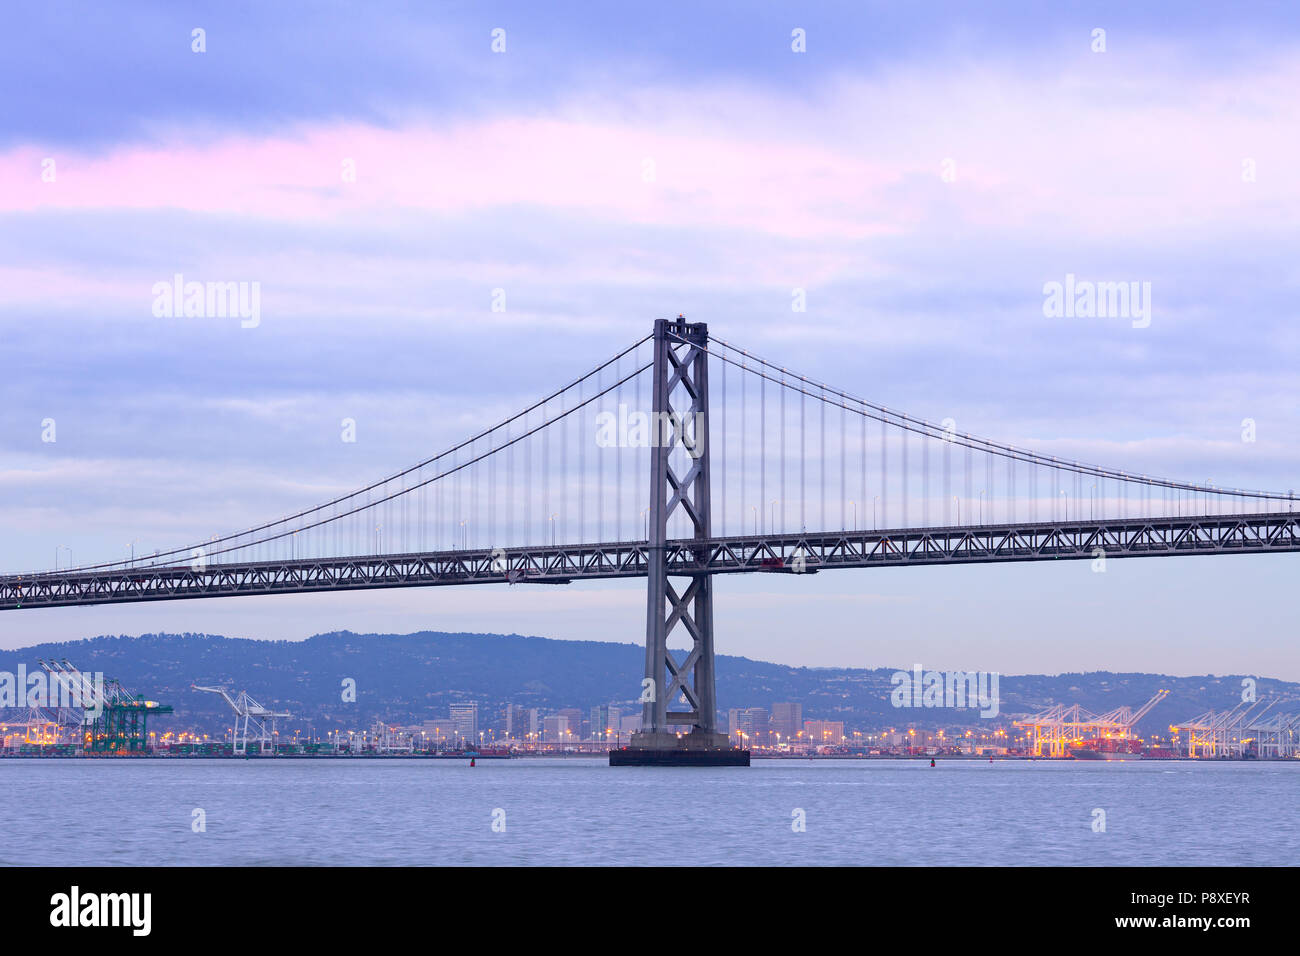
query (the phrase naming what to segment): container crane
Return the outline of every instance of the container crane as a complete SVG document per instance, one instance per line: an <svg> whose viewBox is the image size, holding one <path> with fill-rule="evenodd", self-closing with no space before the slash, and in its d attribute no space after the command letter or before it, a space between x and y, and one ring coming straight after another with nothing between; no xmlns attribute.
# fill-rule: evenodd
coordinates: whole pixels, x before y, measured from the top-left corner
<svg viewBox="0 0 1300 956"><path fill-rule="evenodd" d="M143 753L149 749L148 720L151 716L169 715L173 713L171 706L139 698L129 692L116 680L106 680L100 675L93 676L81 671L65 659L59 663L41 660L40 664L50 676L53 696L60 698L55 708L60 731L66 729L73 734L74 747L82 751L114 753Z"/></svg>
<svg viewBox="0 0 1300 956"><path fill-rule="evenodd" d="M52 698L58 701L54 708L61 738L66 736L77 751L84 749L86 732L95 715L101 712L104 704L102 678L98 686L92 677L80 671L65 658L60 662L42 660L37 661L50 677Z"/></svg>
<svg viewBox="0 0 1300 956"><path fill-rule="evenodd" d="M1108 736L1126 738L1135 736L1134 730L1137 724L1161 701L1171 692L1166 689L1161 689L1149 700L1135 711L1126 705L1098 716L1094 721Z"/></svg>
<svg viewBox="0 0 1300 956"><path fill-rule="evenodd" d="M278 712L263 706L243 691L232 697L226 687L192 685L192 690L220 694L233 710L236 718L232 736L233 754L246 756L250 742L256 745L256 753L260 755L274 755L274 738L276 734L276 720L293 716L287 712Z"/></svg>
<svg viewBox="0 0 1300 956"><path fill-rule="evenodd" d="M1014 726L1030 729L1032 735L1031 752L1037 756L1063 757L1070 756L1095 757L1101 753L1140 754L1141 745L1134 733L1134 728L1170 691L1162 689L1143 705L1135 710L1126 705L1100 715L1094 714L1078 705L1056 705L1039 714L1015 721Z"/></svg>

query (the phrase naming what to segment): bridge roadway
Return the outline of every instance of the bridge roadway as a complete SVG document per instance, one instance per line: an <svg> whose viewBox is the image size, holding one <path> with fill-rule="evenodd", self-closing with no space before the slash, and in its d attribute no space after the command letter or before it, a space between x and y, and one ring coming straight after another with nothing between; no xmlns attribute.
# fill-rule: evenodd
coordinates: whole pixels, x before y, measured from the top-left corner
<svg viewBox="0 0 1300 956"><path fill-rule="evenodd" d="M1240 554L1300 551L1300 511L1261 514L1007 524L954 527L714 537L704 541L672 540L667 545L670 574L727 573L809 573L840 568L1094 559L1099 548L1107 559L1205 554ZM349 557L192 565L149 566L143 559L132 566L0 576L0 610L304 592L501 583L565 584L575 580L645 577L647 548L644 541Z"/></svg>

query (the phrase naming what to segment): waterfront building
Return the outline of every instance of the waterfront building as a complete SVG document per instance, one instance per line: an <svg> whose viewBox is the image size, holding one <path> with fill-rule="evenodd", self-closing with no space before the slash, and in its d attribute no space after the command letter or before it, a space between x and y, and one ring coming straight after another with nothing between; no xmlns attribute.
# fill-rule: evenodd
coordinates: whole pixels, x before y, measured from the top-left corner
<svg viewBox="0 0 1300 956"><path fill-rule="evenodd" d="M843 743L844 733L844 725L842 721L830 721L810 720L803 723L804 739L815 746L837 746Z"/></svg>
<svg viewBox="0 0 1300 956"><path fill-rule="evenodd" d="M568 708L558 711L559 715L565 717L568 723L567 727L572 741L578 741L584 739L583 729L586 717L581 709L577 708Z"/></svg>
<svg viewBox="0 0 1300 956"><path fill-rule="evenodd" d="M542 725L542 739L547 742L558 743L564 743L569 731L568 718L562 715L553 715L543 718Z"/></svg>
<svg viewBox="0 0 1300 956"><path fill-rule="evenodd" d="M471 701L452 704L449 709L451 719L455 725L457 736L466 742L478 743L478 701Z"/></svg>
<svg viewBox="0 0 1300 956"><path fill-rule="evenodd" d="M610 705L599 705L591 709L590 723L591 727L591 739L601 741L613 738L620 728L621 708Z"/></svg>
<svg viewBox="0 0 1300 956"><path fill-rule="evenodd" d="M505 734L508 739L519 741L526 740L535 729L536 717L536 709L530 710L518 705L508 704L505 709Z"/></svg>
<svg viewBox="0 0 1300 956"><path fill-rule="evenodd" d="M763 708L744 708L729 711L729 730L733 743L747 742L751 745L766 745L770 735L770 723L767 711Z"/></svg>
<svg viewBox="0 0 1300 956"><path fill-rule="evenodd" d="M434 749L455 744L458 737L456 730L456 722L450 719L437 719L423 722L418 729L422 748Z"/></svg>
<svg viewBox="0 0 1300 956"><path fill-rule="evenodd" d="M803 727L802 704L797 702L778 702L773 704L771 719L771 729L774 734L780 734L782 740L794 739Z"/></svg>

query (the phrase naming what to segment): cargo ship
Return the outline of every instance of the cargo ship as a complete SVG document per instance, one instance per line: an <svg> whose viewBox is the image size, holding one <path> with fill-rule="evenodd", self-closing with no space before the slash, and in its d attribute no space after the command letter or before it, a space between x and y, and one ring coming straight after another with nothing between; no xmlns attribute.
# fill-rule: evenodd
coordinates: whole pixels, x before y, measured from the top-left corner
<svg viewBox="0 0 1300 956"><path fill-rule="evenodd" d="M1067 755L1075 759L1096 760L1139 760L1144 758L1144 748L1141 740L1130 738L1098 738L1073 742L1067 747Z"/></svg>

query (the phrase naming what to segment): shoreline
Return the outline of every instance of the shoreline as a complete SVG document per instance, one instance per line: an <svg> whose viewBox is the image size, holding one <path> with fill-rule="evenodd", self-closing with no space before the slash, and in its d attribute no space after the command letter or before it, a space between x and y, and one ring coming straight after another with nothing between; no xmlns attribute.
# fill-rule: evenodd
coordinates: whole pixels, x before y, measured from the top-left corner
<svg viewBox="0 0 1300 956"><path fill-rule="evenodd" d="M172 760L180 761L211 760L223 761L238 760L440 760L444 761L546 759L606 759L608 752L593 753L448 754L415 753L365 754L320 754L296 753L235 755L231 754L170 754L148 753L116 754L20 754L0 753L0 760ZM1151 758L1102 760L1083 760L1073 757L1033 757L1018 755L1009 756L853 754L787 755L751 754L751 760L782 761L922 761L928 760L954 762L1131 763L1295 763L1297 758L1275 757L1207 757L1195 758L1183 756Z"/></svg>

